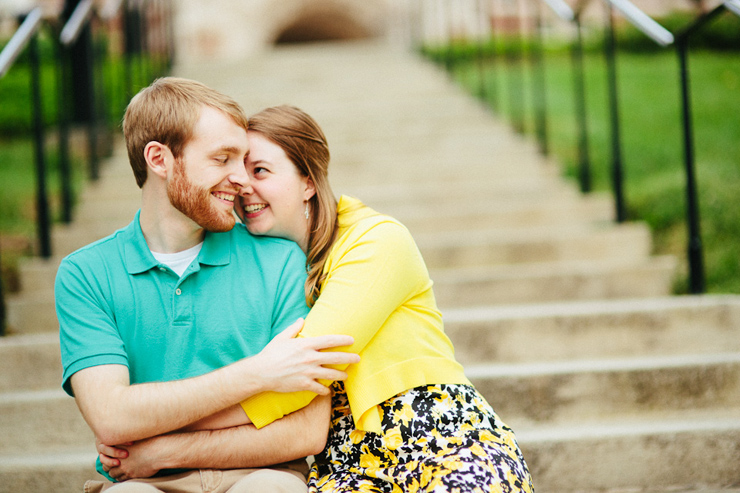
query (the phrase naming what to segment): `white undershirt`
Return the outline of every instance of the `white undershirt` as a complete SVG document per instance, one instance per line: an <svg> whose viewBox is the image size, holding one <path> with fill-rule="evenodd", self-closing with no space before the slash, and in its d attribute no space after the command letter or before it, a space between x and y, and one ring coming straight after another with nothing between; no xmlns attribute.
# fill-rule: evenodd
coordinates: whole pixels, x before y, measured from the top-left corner
<svg viewBox="0 0 740 493"><path fill-rule="evenodd" d="M182 276L188 267L198 255L203 245L203 242L201 242L195 246L183 251L175 253L160 253L152 251L151 253L158 262L167 266L175 272L178 276Z"/></svg>

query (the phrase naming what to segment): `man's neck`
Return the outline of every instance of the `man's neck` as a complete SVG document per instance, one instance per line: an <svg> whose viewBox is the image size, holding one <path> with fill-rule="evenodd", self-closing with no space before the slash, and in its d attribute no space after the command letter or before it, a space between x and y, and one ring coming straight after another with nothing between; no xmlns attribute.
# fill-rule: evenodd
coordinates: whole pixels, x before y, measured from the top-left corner
<svg viewBox="0 0 740 493"><path fill-rule="evenodd" d="M142 204L140 218L141 229L150 250L160 253L176 253L192 247L203 241L205 234L205 230L170 204L166 196L164 201L158 199L162 197L148 197L146 191L142 195Z"/></svg>

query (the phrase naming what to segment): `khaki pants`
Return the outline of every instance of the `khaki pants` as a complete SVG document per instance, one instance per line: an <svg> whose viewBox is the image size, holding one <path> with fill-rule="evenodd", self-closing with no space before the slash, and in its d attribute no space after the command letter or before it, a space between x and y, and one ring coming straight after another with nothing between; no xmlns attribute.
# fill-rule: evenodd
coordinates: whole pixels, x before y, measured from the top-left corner
<svg viewBox="0 0 740 493"><path fill-rule="evenodd" d="M92 480L85 483L84 493L98 493L104 491L108 493L154 493L158 492L175 493L264 493L272 492L279 493L305 493L307 489L305 477L299 472L289 469L262 469L211 470L207 469L189 471L184 473L161 477L130 480L119 483Z"/></svg>

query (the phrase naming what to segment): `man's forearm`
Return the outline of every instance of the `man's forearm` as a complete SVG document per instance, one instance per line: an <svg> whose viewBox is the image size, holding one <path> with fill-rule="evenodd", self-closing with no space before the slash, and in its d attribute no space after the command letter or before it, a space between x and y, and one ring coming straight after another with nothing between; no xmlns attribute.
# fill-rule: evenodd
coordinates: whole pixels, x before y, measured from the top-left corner
<svg viewBox="0 0 740 493"><path fill-rule="evenodd" d="M129 448L130 456L122 461L122 467L135 477L139 462L145 462L154 469L199 468L230 469L235 468L264 467L319 453L324 448L329 428L330 396L317 398L307 407L258 430L251 424L226 429L168 434L140 442Z"/></svg>
<svg viewBox="0 0 740 493"><path fill-rule="evenodd" d="M264 386L258 378L249 378L250 371L238 371L236 366L226 367L211 373L191 379L169 382L128 385L127 370L123 367L112 365L106 367L95 367L80 371L72 377L78 404L83 415L102 443L115 444L138 440L168 432L177 429L238 402L241 394L250 394L260 392ZM243 368L249 368L249 360L237 363Z"/></svg>

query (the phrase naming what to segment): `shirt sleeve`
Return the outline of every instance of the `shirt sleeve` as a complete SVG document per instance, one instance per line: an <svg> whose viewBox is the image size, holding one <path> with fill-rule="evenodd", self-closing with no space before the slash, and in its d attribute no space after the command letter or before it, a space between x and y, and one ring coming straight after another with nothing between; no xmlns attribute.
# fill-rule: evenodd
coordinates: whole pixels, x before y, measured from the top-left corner
<svg viewBox="0 0 740 493"><path fill-rule="evenodd" d="M374 224L366 230L348 233L349 238L343 241L336 258L330 258L327 277L323 284L320 296L307 317L305 325L299 337L310 337L328 334L349 334L356 340L351 347L338 350L360 353L371 340L390 315L407 301L431 283L422 258L409 232L398 223L389 220ZM242 406L252 422L258 427L262 427L283 416L306 406L316 395L310 392L300 392L289 394L266 392L242 402ZM347 365L337 367L344 370ZM324 385L332 383L325 380Z"/></svg>
<svg viewBox="0 0 740 493"><path fill-rule="evenodd" d="M60 346L63 368L63 388L69 395L73 396L70 379L73 374L82 369L93 366L105 364L118 364L129 366L123 342L117 329L112 311L105 299L102 286L92 280L92 276L86 274L86 270L66 258L60 265L55 282L55 299L57 316L60 327Z"/></svg>

